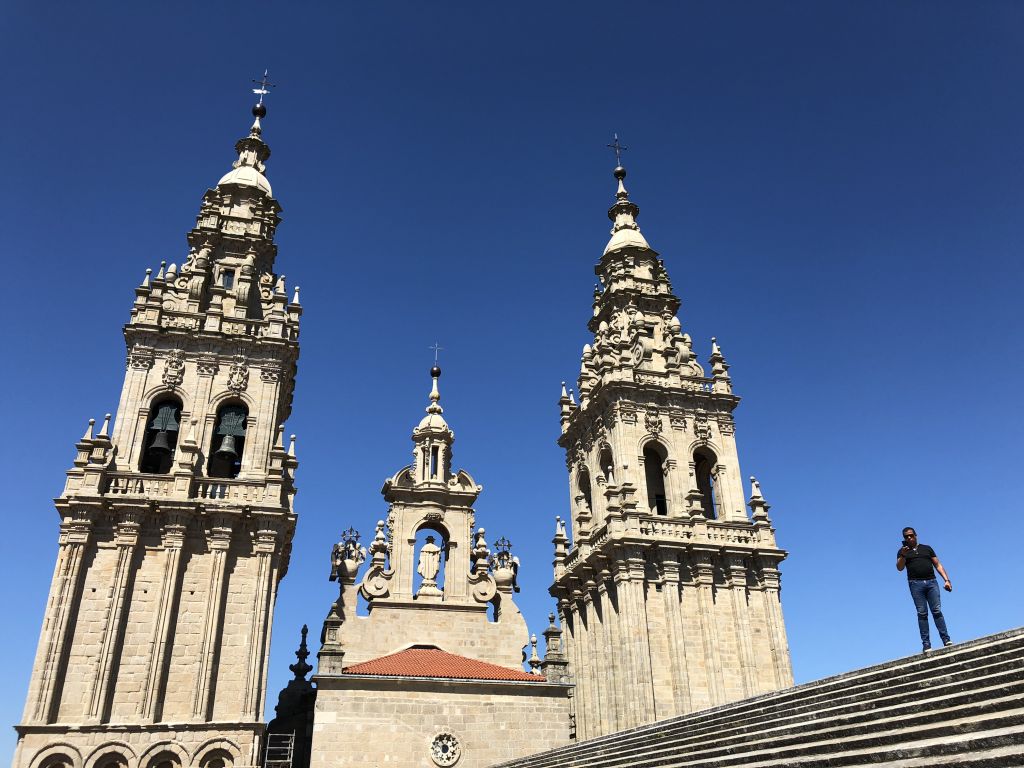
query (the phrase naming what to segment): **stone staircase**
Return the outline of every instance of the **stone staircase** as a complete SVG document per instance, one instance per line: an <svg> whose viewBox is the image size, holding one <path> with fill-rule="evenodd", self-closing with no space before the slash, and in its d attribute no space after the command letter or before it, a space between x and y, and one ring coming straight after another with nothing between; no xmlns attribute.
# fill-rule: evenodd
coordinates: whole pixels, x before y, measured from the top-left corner
<svg viewBox="0 0 1024 768"><path fill-rule="evenodd" d="M1013 630L726 705L613 734L502 764L500 768L620 768L639 766L674 768L832 768L874 765L913 767L1007 768L1024 765L1024 628Z"/></svg>

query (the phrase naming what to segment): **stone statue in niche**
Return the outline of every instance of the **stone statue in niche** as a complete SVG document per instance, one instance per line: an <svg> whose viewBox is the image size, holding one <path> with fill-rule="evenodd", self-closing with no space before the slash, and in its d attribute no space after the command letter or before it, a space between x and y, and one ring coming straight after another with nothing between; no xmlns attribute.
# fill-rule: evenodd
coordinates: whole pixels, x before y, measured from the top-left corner
<svg viewBox="0 0 1024 768"><path fill-rule="evenodd" d="M436 580L440 569L440 559L441 549L436 545L434 536L428 535L425 544L421 547L417 569L417 573L423 578L417 595L428 595L439 596L443 593L438 589Z"/></svg>

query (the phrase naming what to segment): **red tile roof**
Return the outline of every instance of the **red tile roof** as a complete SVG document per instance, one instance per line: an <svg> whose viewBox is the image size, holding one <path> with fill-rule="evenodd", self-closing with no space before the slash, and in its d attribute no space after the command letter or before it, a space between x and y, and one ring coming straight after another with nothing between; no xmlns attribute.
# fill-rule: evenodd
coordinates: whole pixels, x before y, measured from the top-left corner
<svg viewBox="0 0 1024 768"><path fill-rule="evenodd" d="M543 676L526 673L520 669L513 669L449 653L432 646L414 646L405 650L344 668L344 673L354 675L406 676L465 680L487 680L537 682L547 682Z"/></svg>

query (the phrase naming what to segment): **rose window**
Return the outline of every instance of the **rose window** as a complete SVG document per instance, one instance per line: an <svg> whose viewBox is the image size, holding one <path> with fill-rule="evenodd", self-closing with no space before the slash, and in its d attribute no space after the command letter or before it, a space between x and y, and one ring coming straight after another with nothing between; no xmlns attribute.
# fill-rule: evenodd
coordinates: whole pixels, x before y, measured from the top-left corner
<svg viewBox="0 0 1024 768"><path fill-rule="evenodd" d="M453 734L447 733L443 733L436 736L432 742L430 752L432 760L439 766L452 766L458 761L461 755L461 748L458 740Z"/></svg>

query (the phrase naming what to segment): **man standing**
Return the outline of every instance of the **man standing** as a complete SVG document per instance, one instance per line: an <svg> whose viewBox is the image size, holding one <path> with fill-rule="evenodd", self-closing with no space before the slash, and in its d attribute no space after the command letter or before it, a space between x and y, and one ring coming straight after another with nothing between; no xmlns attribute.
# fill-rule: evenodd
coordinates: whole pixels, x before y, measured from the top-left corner
<svg viewBox="0 0 1024 768"><path fill-rule="evenodd" d="M934 551L930 546L918 543L916 531L911 527L907 527L903 529L904 544L898 552L896 566L898 571L907 570L909 588L916 608L923 651L930 651L931 645L928 618L929 609L944 646L952 645L941 610L940 595L935 576L936 568L944 581L944 589L948 592L952 591L951 582Z"/></svg>

